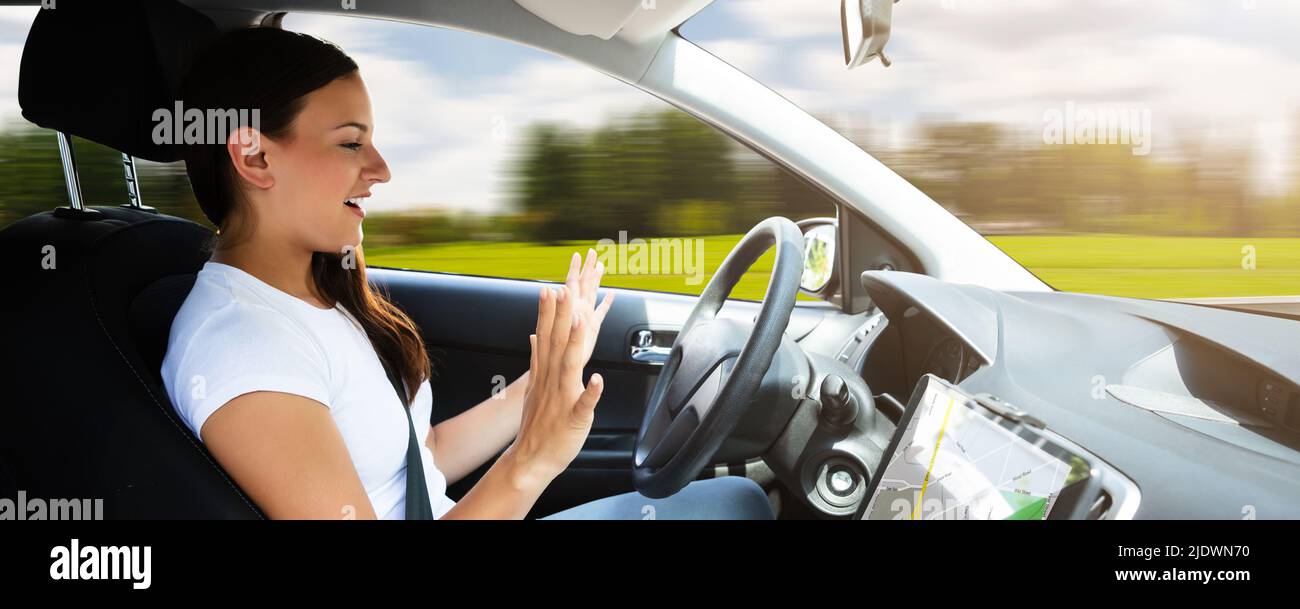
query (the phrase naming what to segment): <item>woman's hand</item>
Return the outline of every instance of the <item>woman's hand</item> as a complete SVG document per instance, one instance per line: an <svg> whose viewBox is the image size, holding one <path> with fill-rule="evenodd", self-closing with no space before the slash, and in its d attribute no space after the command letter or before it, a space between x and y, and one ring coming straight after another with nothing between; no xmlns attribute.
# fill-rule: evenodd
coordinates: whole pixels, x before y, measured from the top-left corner
<svg viewBox="0 0 1300 609"><path fill-rule="evenodd" d="M611 293L596 307L596 296L602 269L595 259L595 251L590 251L585 264L575 252L564 287L554 290L547 288L541 290L536 334L530 336L531 349L530 370L518 437L508 450L529 476L546 483L565 470L580 450L594 421L594 410L603 390L603 377L594 373L584 389L582 379L583 369L592 354L596 337L613 300Z"/></svg>
<svg viewBox="0 0 1300 609"><path fill-rule="evenodd" d="M570 266L566 280L566 288L574 297L573 309L576 314L583 316L582 320L588 329L584 334L583 366L591 359L601 325L614 300L614 293L608 293L604 301L597 308L596 303L598 289L605 270L602 264L597 261L596 251L589 249L585 263L576 251L571 258Z"/></svg>

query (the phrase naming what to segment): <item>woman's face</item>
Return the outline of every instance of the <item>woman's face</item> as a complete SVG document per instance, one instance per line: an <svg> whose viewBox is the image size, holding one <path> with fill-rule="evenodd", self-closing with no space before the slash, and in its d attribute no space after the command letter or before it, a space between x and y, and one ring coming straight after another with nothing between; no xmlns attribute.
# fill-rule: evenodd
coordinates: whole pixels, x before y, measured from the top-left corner
<svg viewBox="0 0 1300 609"><path fill-rule="evenodd" d="M355 74L335 81L305 96L303 108L292 127L292 137L263 143L262 150L266 155L266 164L274 178L268 203L259 209L258 226L269 223L278 235L312 251L343 254L346 246L360 246L365 204L374 184L389 181L390 173L386 163L373 144L374 120L367 90L359 75Z"/></svg>

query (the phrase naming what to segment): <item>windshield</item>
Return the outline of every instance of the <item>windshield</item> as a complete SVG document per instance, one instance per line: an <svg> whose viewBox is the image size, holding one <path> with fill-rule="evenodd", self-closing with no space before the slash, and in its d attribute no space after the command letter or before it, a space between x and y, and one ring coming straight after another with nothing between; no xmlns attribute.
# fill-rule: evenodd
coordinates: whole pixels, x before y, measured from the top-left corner
<svg viewBox="0 0 1300 609"><path fill-rule="evenodd" d="M1293 31L1300 18L1300 3L1221 1L1078 2L1063 0L903 0L894 7L889 69L877 61L850 71L843 66L838 1L737 0L714 3L679 29L682 35L773 88L867 150L1056 289L1148 298L1246 297L1300 294L1300 77L1300 40Z"/></svg>

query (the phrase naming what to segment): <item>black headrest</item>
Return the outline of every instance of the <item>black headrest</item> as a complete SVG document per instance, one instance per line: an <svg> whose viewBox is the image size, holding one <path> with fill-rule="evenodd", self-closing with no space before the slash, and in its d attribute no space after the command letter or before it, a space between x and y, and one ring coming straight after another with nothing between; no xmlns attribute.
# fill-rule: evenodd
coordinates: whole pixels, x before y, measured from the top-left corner
<svg viewBox="0 0 1300 609"><path fill-rule="evenodd" d="M27 37L20 68L19 100L24 118L42 127L70 133L140 158L162 162L180 160L179 148L153 142L154 111L174 108L180 83L195 51L217 34L216 25L201 13L175 0L59 0L55 8L40 10Z"/></svg>

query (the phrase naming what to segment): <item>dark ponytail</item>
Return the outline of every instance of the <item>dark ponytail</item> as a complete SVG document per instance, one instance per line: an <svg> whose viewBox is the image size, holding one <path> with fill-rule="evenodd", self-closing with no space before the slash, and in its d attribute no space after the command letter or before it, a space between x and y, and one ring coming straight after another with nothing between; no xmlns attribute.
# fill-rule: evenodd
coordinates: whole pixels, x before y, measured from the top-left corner
<svg viewBox="0 0 1300 609"><path fill-rule="evenodd" d="M217 38L194 57L180 93L184 109L258 109L260 133L274 139L289 137L306 95L338 79L357 76L359 66L338 47L308 35L267 27L234 30ZM358 246L354 263L345 266L342 253L314 252L310 271L319 291L333 304L341 304L358 320L379 355L406 382L408 407L422 381L431 377L431 366L417 327L407 315L383 295L373 291L366 278L364 255ZM188 176L202 211L219 229L210 248L235 243L251 233L254 227L223 137L219 143L208 142L183 146Z"/></svg>

